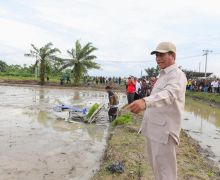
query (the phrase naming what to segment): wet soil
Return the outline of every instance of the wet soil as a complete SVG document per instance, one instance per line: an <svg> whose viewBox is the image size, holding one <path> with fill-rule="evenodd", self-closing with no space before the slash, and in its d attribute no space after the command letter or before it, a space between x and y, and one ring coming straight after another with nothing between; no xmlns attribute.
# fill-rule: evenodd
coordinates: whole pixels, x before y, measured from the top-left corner
<svg viewBox="0 0 220 180"><path fill-rule="evenodd" d="M68 112L54 112L53 107L57 104L74 104L80 107L88 107L95 102L103 103L107 100L106 93L95 91L81 91L69 89L65 89L34 87L0 86L0 142L1 146L0 151L0 179L5 180L35 180L43 179L50 180L89 179L93 176L95 172L99 167L101 157L105 148L108 131L108 123L105 108L99 115L97 124L88 124L77 122L70 123L65 121L68 116Z"/></svg>

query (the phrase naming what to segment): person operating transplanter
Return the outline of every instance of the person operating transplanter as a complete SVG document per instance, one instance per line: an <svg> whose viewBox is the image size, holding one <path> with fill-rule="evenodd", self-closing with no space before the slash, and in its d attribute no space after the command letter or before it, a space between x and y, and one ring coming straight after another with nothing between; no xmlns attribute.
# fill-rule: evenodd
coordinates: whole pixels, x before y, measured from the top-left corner
<svg viewBox="0 0 220 180"><path fill-rule="evenodd" d="M108 94L109 102L108 104L109 108L108 114L109 116L109 120L112 121L117 117L118 107L119 101L117 93L113 92L110 86L106 86L106 88L105 88Z"/></svg>

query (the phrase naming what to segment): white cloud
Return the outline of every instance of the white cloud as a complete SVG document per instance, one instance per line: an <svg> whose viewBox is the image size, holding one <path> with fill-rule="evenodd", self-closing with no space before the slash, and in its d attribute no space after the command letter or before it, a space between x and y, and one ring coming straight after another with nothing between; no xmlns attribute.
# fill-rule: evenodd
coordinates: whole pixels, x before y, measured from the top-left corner
<svg viewBox="0 0 220 180"><path fill-rule="evenodd" d="M6 20L2 18L0 18L0 23L5 25L0 28L0 32L1 36L0 35L0 40L6 43L7 45L7 43L17 47L21 47L22 48L27 46L27 41L32 42L34 43L39 42L39 38L41 39L40 41L44 41L45 39L45 33L42 29L32 25L14 21L12 20Z"/></svg>
<svg viewBox="0 0 220 180"><path fill-rule="evenodd" d="M203 49L207 49L220 50L219 46L220 40L219 32L220 24L218 20L220 17L219 4L218 0L213 0L209 1L205 0L187 0L183 1L169 0L165 1L161 0L150 1L146 0L141 0L137 1L131 0L113 0L109 1L101 0L69 0L55 1L49 0L45 1L41 0L36 1L22 0L18 1L14 0L17 6L12 6L6 2L2 3L0 10L0 23L5 25L0 28L0 50L0 55L7 54L8 61L22 63L27 60L22 59L23 51L29 51L31 42L39 47L50 41L64 52L68 49L72 48L74 42L78 39L83 43L92 42L99 50L95 53L98 57L99 61L103 61L103 67L101 71L93 71L92 73L115 74L131 72L134 71L134 74L139 73L140 69L150 66L155 66L155 63L137 64L120 65L120 69L112 69L117 68L106 63L107 60L134 61L153 61L155 57L148 54L159 42L168 40L176 43L178 51L178 57L183 57L201 54ZM203 56L189 60L177 60L183 67L190 68L198 67L198 62L204 58ZM217 74L219 65L216 57L208 68ZM12 56L13 52L20 55L19 59ZM2 48L6 45L9 48Z"/></svg>

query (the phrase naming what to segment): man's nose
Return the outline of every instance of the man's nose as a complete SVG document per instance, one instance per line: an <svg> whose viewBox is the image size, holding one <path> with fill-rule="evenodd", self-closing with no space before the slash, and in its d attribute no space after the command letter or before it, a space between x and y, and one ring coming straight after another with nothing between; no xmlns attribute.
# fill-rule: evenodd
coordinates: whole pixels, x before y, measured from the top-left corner
<svg viewBox="0 0 220 180"><path fill-rule="evenodd" d="M156 56L156 61L159 61L161 59L160 56Z"/></svg>

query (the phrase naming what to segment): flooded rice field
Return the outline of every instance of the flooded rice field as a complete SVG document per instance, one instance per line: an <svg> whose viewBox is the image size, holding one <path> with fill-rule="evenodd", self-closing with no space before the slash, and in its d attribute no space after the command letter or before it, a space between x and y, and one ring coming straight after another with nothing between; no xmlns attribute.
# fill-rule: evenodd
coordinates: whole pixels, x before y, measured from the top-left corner
<svg viewBox="0 0 220 180"><path fill-rule="evenodd" d="M216 162L216 163L220 168L220 109L209 106L209 105L202 102L196 101L190 98L187 98L186 101L184 118L182 127L187 131L188 131L191 137L198 141L202 148L206 150L205 155L207 156Z"/></svg>
<svg viewBox="0 0 220 180"><path fill-rule="evenodd" d="M45 179L50 180L58 179L62 180L71 179L90 179L98 168L100 164L100 160L106 144L106 139L109 125L108 123L106 110L101 111L99 115L99 121L95 124L90 125L78 122L70 123L65 121L68 116L68 112L57 112L53 111L53 107L60 104L70 105L80 107L85 107L89 108L94 102L107 104L108 98L106 92L80 90L33 87L0 86L0 110L1 114L0 119L0 178L6 180L34 180Z"/></svg>
<svg viewBox="0 0 220 180"><path fill-rule="evenodd" d="M33 87L0 86L0 113L1 111L0 122L0 179L9 180L37 180L42 179L51 180L58 179L63 180L70 179L83 180L90 179L99 167L101 158L105 147L109 124L107 114L107 108L104 108L99 115L99 119L97 123L91 125L79 122L70 123L66 121L68 117L68 112L54 112L53 107L62 104L75 106L81 108L85 107L88 108L95 102L103 104L107 104L108 100L107 93L99 91L80 90L51 88ZM187 98L183 123L182 127L195 139L199 142L202 147L207 150L210 158L220 164L220 110L203 103ZM126 97L121 95L121 103L126 103Z"/></svg>

